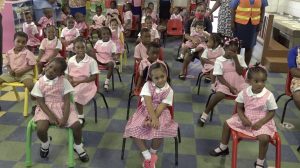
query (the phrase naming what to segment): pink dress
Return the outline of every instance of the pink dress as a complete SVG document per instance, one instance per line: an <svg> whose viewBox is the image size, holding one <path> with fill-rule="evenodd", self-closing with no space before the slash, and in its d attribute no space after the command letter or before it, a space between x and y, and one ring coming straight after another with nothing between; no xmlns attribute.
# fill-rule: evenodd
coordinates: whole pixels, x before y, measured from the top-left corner
<svg viewBox="0 0 300 168"><path fill-rule="evenodd" d="M106 12L106 14L112 14L117 13L115 14L119 15L119 10L118 9L114 9L108 8Z"/></svg>
<svg viewBox="0 0 300 168"><path fill-rule="evenodd" d="M47 27L47 25L54 25L54 20L51 16L51 18L48 18L44 16L43 17L42 16L38 22L39 26L40 24L43 29Z"/></svg>
<svg viewBox="0 0 300 168"><path fill-rule="evenodd" d="M145 103L143 102L138 108L137 110L129 120L126 125L125 130L124 137L128 138L129 137L134 137L140 139L150 140L156 138L173 137L177 136L177 133L178 125L171 117L170 111L166 108L161 114L159 118L159 128L157 129L151 128L153 127L148 127L143 125L145 120L149 119L149 114L146 107ZM152 82L148 82L149 90L151 94L154 109L161 103L163 99L165 99L171 90L171 87L170 87L159 93L155 92L156 86L152 86Z"/></svg>
<svg viewBox="0 0 300 168"><path fill-rule="evenodd" d="M119 54L124 52L124 46L121 41L120 36L122 32L122 30L121 32L119 27L117 30L111 30L112 34L111 40L115 43L116 47L116 49L117 51L115 52Z"/></svg>
<svg viewBox="0 0 300 168"><path fill-rule="evenodd" d="M123 15L124 19L123 17L124 22L123 20L124 24L125 25L123 25L125 29L131 29L132 27L132 23L133 19L132 19L133 15L131 11L126 11ZM128 26L128 27L125 26L128 20L131 20L131 21Z"/></svg>
<svg viewBox="0 0 300 168"><path fill-rule="evenodd" d="M219 46L215 49L211 49L209 48L205 49L205 50L202 55L205 53L206 53L206 59L208 59L210 61L215 62L217 58L225 54L225 52L223 48ZM212 69L213 71L214 65L212 64L204 64L202 71L202 73L209 73Z"/></svg>
<svg viewBox="0 0 300 168"><path fill-rule="evenodd" d="M64 105L63 96L65 96L61 93L64 93L64 77L62 76L57 78L59 79L52 85L50 85L45 82L43 77L42 77L38 80L39 84L39 88L45 100L45 103L48 107L54 114L59 119L63 118L63 111ZM70 103L70 112L66 127L69 127L73 125L78 119L77 113L75 110L74 104ZM45 120L49 120L49 118L47 114L42 111L41 107L38 104L35 111L34 120L34 121Z"/></svg>
<svg viewBox="0 0 300 168"><path fill-rule="evenodd" d="M250 96L246 93L247 88L243 90L243 97L244 101L245 115L250 121L253 124L265 117L268 112L268 111L265 107L267 103L268 97L272 94L268 89L266 92L263 96L259 97ZM249 136L253 136L255 137L259 135L265 134L271 136L272 138L275 132L276 132L276 128L274 120L272 119L261 127L259 130L253 130L249 127L247 127L243 126L242 122L239 117L238 114L234 114L230 119L226 120L226 121L230 128L234 130L242 133Z"/></svg>
<svg viewBox="0 0 300 168"><path fill-rule="evenodd" d="M236 72L234 60L229 59L225 61L222 61L221 63L223 67L222 72L223 70L223 75L222 75L227 82L232 86L236 88L239 93L243 89L248 86L247 85L245 80L244 77ZM217 79L215 85L215 91L217 92L221 92L227 95L233 96L237 96L231 93L228 87L224 85ZM214 67L214 75L216 75L218 74L215 74L215 70L216 68ZM219 57L218 59L220 58L225 59L224 57ZM241 66L243 66L242 64Z"/></svg>
<svg viewBox="0 0 300 168"><path fill-rule="evenodd" d="M29 24L28 25L25 21L25 23L23 23L23 32L25 32L28 36L27 46L36 46L40 45L40 41L39 39L35 37L35 35L39 35L39 31L38 31L37 27L34 22L32 22Z"/></svg>
<svg viewBox="0 0 300 168"><path fill-rule="evenodd" d="M194 44L190 41L186 41L186 43L183 43L182 46L183 47L191 49L196 48L205 48L207 47L205 39L204 33L198 33L194 31L192 31L190 35L193 37L195 37L199 39L199 43L198 44Z"/></svg>
<svg viewBox="0 0 300 168"><path fill-rule="evenodd" d="M183 21L182 16L180 14L176 15L177 14L172 14L170 18L171 20L176 19L182 21Z"/></svg>
<svg viewBox="0 0 300 168"><path fill-rule="evenodd" d="M113 53L116 53L116 47L115 43L111 40L110 40L107 42L103 42L102 40L98 40L93 48L96 49L97 54L96 52L97 61L98 61L103 64L106 64L110 62L114 62L113 55Z"/></svg>
<svg viewBox="0 0 300 168"><path fill-rule="evenodd" d="M43 56L41 58L40 62L46 63L47 62L48 62L50 57L52 56L56 49L60 49L60 50L62 49L62 45L60 41L56 36L55 39L51 40L48 40L48 38L44 38L41 44L40 49L44 50L45 52ZM60 56L59 52L57 55L58 56Z"/></svg>
<svg viewBox="0 0 300 168"><path fill-rule="evenodd" d="M69 29L66 27L62 29L61 37L64 37L66 41L70 42L71 41L75 40L78 36L80 36L79 30L74 27L71 29ZM73 51L73 43L69 44L67 47L66 45L66 50L69 51Z"/></svg>
<svg viewBox="0 0 300 168"><path fill-rule="evenodd" d="M141 41L140 43L136 45L134 53L134 58L139 59L147 59L148 57L147 53L147 49L143 44Z"/></svg>
<svg viewBox="0 0 300 168"><path fill-rule="evenodd" d="M85 23L87 22L80 22L79 24L77 21L74 27L81 33L84 33L88 28L87 24Z"/></svg>
<svg viewBox="0 0 300 168"><path fill-rule="evenodd" d="M106 19L107 18L103 15L97 16L99 15L94 15L92 19L95 23L95 24L90 26L91 28L96 29L101 29L99 28L103 27L103 23L105 23Z"/></svg>
<svg viewBox="0 0 300 168"><path fill-rule="evenodd" d="M82 80L87 78L91 76L91 68L90 68L92 64L97 67L93 68L98 68L95 60L87 55L86 55L84 59L82 60L82 64L77 63L76 60L76 56L71 57L68 62L68 72L67 74L72 77L74 81ZM81 83L78 85L74 87L74 101L80 104L85 105L94 97L97 91L97 87L96 86L95 81L92 81L88 83Z"/></svg>

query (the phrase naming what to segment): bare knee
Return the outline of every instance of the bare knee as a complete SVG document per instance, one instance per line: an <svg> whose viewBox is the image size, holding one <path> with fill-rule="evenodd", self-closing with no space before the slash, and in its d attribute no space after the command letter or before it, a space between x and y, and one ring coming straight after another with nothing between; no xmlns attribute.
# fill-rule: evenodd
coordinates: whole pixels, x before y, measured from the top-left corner
<svg viewBox="0 0 300 168"><path fill-rule="evenodd" d="M297 92L294 92L292 96L293 96L294 103L295 103L298 108L300 108L300 91L295 91Z"/></svg>
<svg viewBox="0 0 300 168"><path fill-rule="evenodd" d="M23 81L23 85L24 84L27 89L28 87L28 89L30 92L33 88L34 84L32 79L26 79Z"/></svg>
<svg viewBox="0 0 300 168"><path fill-rule="evenodd" d="M47 133L49 126L49 124L43 121L38 121L37 126L37 134L43 134Z"/></svg>
<svg viewBox="0 0 300 168"><path fill-rule="evenodd" d="M114 63L112 62L108 62L110 63L106 63L108 64L106 65L109 69L113 69L114 67Z"/></svg>
<svg viewBox="0 0 300 168"><path fill-rule="evenodd" d="M261 135L257 136L257 137L260 143L267 144L269 143L269 139L270 139L269 135Z"/></svg>
<svg viewBox="0 0 300 168"><path fill-rule="evenodd" d="M73 123L75 124L72 124L70 128L74 131L72 132L76 132L81 131L82 126L81 125L78 120L77 122Z"/></svg>

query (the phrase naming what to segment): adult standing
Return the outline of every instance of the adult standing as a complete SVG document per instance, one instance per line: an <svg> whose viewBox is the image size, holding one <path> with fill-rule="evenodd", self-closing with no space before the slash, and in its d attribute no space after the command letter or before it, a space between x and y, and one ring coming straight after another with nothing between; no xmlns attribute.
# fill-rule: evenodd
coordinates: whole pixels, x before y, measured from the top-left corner
<svg viewBox="0 0 300 168"><path fill-rule="evenodd" d="M1 1L0 2L0 76L2 73L3 57L2 55L3 49L3 33L2 18L2 11L4 7L5 3L5 1L3 0Z"/></svg>
<svg viewBox="0 0 300 168"><path fill-rule="evenodd" d="M254 46L256 45L257 33L260 31L264 16L265 12L265 7L269 5L268 4L267 0L232 0L230 5L232 14L231 12L232 17L231 24L231 28L233 32L235 37L238 37L239 40L241 40L242 48L245 48L245 61L248 66L250 63Z"/></svg>
<svg viewBox="0 0 300 168"><path fill-rule="evenodd" d="M194 22L199 20L204 22L205 31L209 32L207 33L212 33L212 24L209 18L208 18L204 16L206 11L206 5L204 4L201 4L197 5L195 13L195 17L194 17L187 21L187 22L185 25L185 32L184 36L185 40L195 41L195 44L198 39L194 37L190 36L191 31L191 27ZM190 54L184 58L183 62L183 66L179 75L179 78L183 80L185 80L186 76L186 72L189 64L193 59L198 58L199 58L202 53L203 52L196 52L192 54Z"/></svg>
<svg viewBox="0 0 300 168"><path fill-rule="evenodd" d="M232 20L230 4L232 0L216 0L215 4L214 5L211 10L206 13L206 17L207 17L213 14L213 12L217 10L220 6L220 9L218 15L218 23L217 32L223 35L224 36L232 37L233 35L231 28L231 18Z"/></svg>
<svg viewBox="0 0 300 168"><path fill-rule="evenodd" d="M45 8L50 8L56 11L52 12L56 15L54 15L55 22L59 19L60 15L59 7L57 5L57 0L33 0L33 8L35 17L35 21L38 22L41 17L45 15L44 14L43 12Z"/></svg>
<svg viewBox="0 0 300 168"><path fill-rule="evenodd" d="M76 16L74 15L78 12L84 14L82 15L86 15L86 0L68 0L68 4L70 8L71 14L72 16Z"/></svg>
<svg viewBox="0 0 300 168"><path fill-rule="evenodd" d="M171 17L170 16L171 0L160 0L159 9L159 18L162 20L167 20Z"/></svg>

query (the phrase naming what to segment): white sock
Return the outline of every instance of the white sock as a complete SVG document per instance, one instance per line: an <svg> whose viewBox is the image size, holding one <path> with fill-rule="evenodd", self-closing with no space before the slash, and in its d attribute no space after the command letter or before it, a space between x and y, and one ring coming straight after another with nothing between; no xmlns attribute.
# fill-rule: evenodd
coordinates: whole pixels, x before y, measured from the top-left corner
<svg viewBox="0 0 300 168"><path fill-rule="evenodd" d="M105 84L109 84L110 80L111 79L106 79L105 82Z"/></svg>
<svg viewBox="0 0 300 168"><path fill-rule="evenodd" d="M50 137L48 135L48 139L47 142L44 143L43 141L41 144L42 148L44 149L48 149L50 145Z"/></svg>
<svg viewBox="0 0 300 168"><path fill-rule="evenodd" d="M180 57L181 58L185 57L184 56L181 52Z"/></svg>
<svg viewBox="0 0 300 168"><path fill-rule="evenodd" d="M74 142L74 148L77 152L78 153L80 154L84 152L83 145L82 143L78 145L77 146Z"/></svg>
<svg viewBox="0 0 300 168"><path fill-rule="evenodd" d="M264 164L264 160L257 159L256 164L261 165L263 166ZM262 167L256 166L256 168L260 168Z"/></svg>
<svg viewBox="0 0 300 168"><path fill-rule="evenodd" d="M208 117L208 113L207 115L204 111L201 116L201 119L204 123L207 119Z"/></svg>
<svg viewBox="0 0 300 168"><path fill-rule="evenodd" d="M157 152L158 151L151 148L150 149L150 153L152 154L156 154Z"/></svg>
<svg viewBox="0 0 300 168"><path fill-rule="evenodd" d="M223 151L227 149L228 147L228 145L225 145L223 144L221 142L219 147L215 149L215 153L216 151L218 153Z"/></svg>
<svg viewBox="0 0 300 168"><path fill-rule="evenodd" d="M82 119L83 117L84 119L84 114L80 114L82 115L78 115L78 118Z"/></svg>
<svg viewBox="0 0 300 168"><path fill-rule="evenodd" d="M151 152L150 154L149 150L146 150L142 152L142 154L145 159L146 160L150 160L151 158Z"/></svg>

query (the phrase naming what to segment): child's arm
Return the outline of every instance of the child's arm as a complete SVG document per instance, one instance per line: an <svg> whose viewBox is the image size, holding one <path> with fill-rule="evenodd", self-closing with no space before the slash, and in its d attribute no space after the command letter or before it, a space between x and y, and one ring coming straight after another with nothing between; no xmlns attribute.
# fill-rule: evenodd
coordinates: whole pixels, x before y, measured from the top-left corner
<svg viewBox="0 0 300 168"><path fill-rule="evenodd" d="M210 61L210 60L205 58L201 58L201 62L204 64L209 64L214 65L214 62Z"/></svg>
<svg viewBox="0 0 300 168"><path fill-rule="evenodd" d="M244 74L243 73L244 68L242 67L239 61L238 56L234 53L230 51L226 52L229 54L234 61L235 62L235 66L236 72L240 75Z"/></svg>
<svg viewBox="0 0 300 168"><path fill-rule="evenodd" d="M144 100L146 105L147 110L151 118L151 126L154 128L158 128L159 124L159 122L153 107L152 102L152 97L150 96L144 96Z"/></svg>
<svg viewBox="0 0 300 168"><path fill-rule="evenodd" d="M245 127L249 127L253 125L252 124L249 120L245 115L244 112L245 112L244 105L243 103L237 103L237 112L239 117L242 122L242 123Z"/></svg>
<svg viewBox="0 0 300 168"><path fill-rule="evenodd" d="M11 69L10 65L7 65L7 69L9 74L13 76L15 76L15 72Z"/></svg>
<svg viewBox="0 0 300 168"><path fill-rule="evenodd" d="M159 118L161 114L163 111L164 110L166 109L168 105L164 103L160 103L156 109L155 110L156 117Z"/></svg>
<svg viewBox="0 0 300 168"><path fill-rule="evenodd" d="M271 110L267 112L266 116L255 123L253 124L251 128L255 130L259 130L262 126L268 122L273 118L275 114L275 110Z"/></svg>
<svg viewBox="0 0 300 168"><path fill-rule="evenodd" d="M229 88L230 92L234 94L235 95L238 93L237 89L229 84L224 78L222 75L216 75L217 78L219 82Z"/></svg>
<svg viewBox="0 0 300 168"><path fill-rule="evenodd" d="M37 103L45 114L49 117L49 120L50 124L54 124L57 125L58 123L58 119L54 114L45 103L45 99L42 97L36 97Z"/></svg>
<svg viewBox="0 0 300 168"><path fill-rule="evenodd" d="M74 87L80 84L81 83L88 83L96 80L97 74L95 74L91 75L90 77L88 77L85 79L78 81L73 81L72 86L73 84L73 88Z"/></svg>
<svg viewBox="0 0 300 168"><path fill-rule="evenodd" d="M65 94L63 98L64 103L63 112L63 117L62 119L58 119L58 126L61 127L65 126L69 118L70 112L70 92L66 94Z"/></svg>
<svg viewBox="0 0 300 168"><path fill-rule="evenodd" d="M16 70L15 72L15 76L18 77L20 77L25 73L29 71L32 71L34 67L34 65L30 65L25 68L20 70Z"/></svg>
<svg viewBox="0 0 300 168"><path fill-rule="evenodd" d="M144 76L140 75L137 81L136 88L141 88L142 87L141 84L142 86L143 77Z"/></svg>

